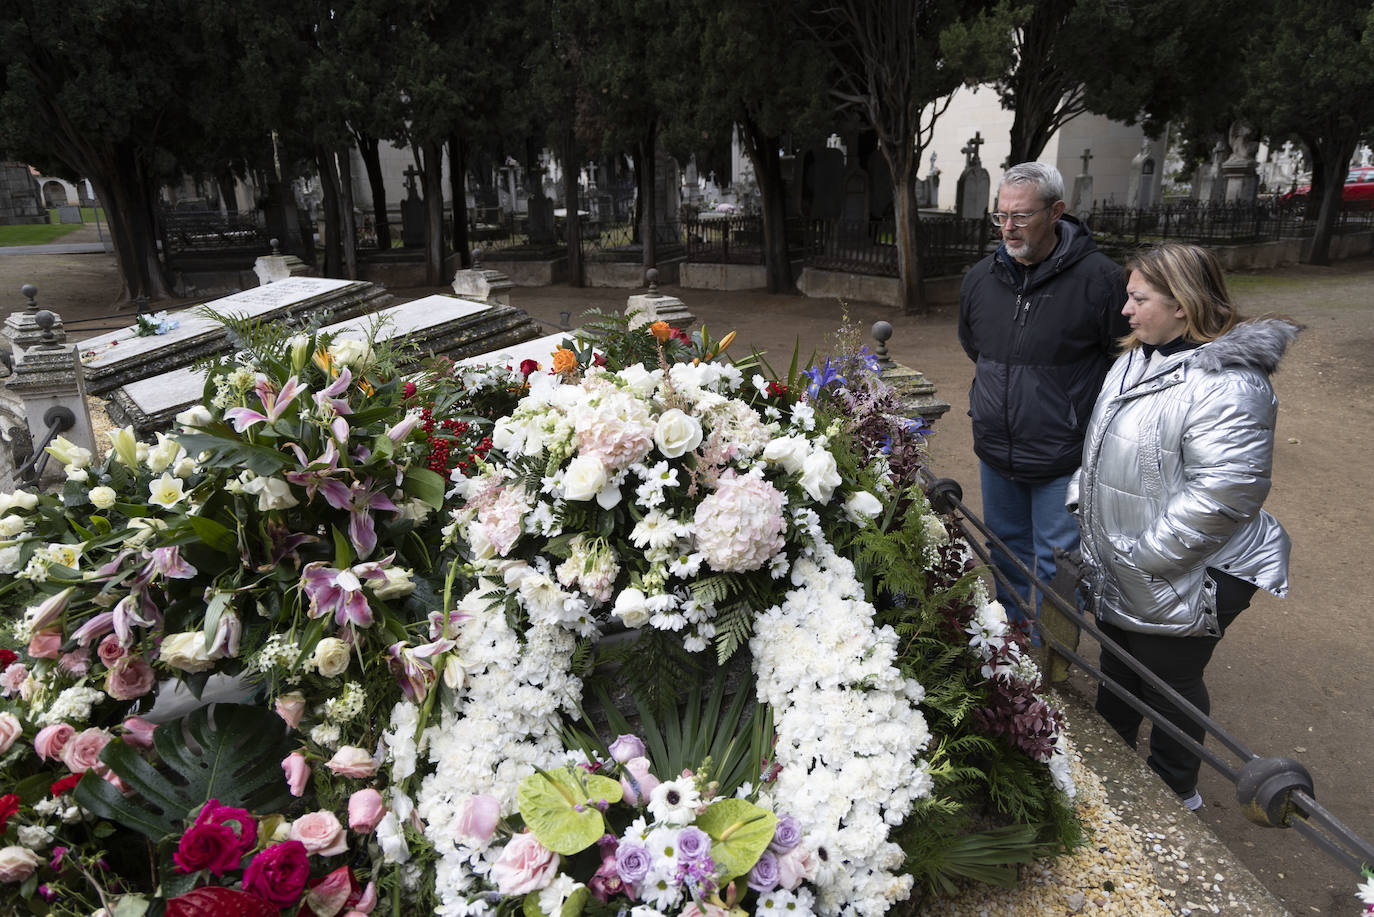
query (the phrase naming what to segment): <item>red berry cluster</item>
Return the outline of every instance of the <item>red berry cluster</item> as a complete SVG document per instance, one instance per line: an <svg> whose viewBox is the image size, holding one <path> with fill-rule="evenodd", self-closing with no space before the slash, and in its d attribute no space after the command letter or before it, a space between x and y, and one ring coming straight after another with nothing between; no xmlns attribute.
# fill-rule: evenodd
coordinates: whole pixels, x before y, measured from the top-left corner
<svg viewBox="0 0 1374 917"><path fill-rule="evenodd" d="M428 407L421 411L421 427L427 434L428 455L426 460L427 468L446 477L455 467L464 474L469 474L475 461L486 456L492 447L491 437L485 436L476 440L474 428L467 422L450 419L437 420L433 417L432 408Z"/></svg>

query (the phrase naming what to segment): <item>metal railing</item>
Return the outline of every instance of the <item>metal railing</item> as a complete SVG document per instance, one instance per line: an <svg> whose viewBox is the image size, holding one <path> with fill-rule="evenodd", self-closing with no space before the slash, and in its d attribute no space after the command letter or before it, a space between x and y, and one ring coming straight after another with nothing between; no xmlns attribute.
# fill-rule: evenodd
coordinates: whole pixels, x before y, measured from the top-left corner
<svg viewBox="0 0 1374 917"><path fill-rule="evenodd" d="M242 216L236 213L222 214L216 211L176 211L164 210L158 218L164 257L170 257L181 254L205 254L230 252L267 254L272 251L266 230L251 216Z"/></svg>
<svg viewBox="0 0 1374 917"><path fill-rule="evenodd" d="M1017 599L1021 610L1050 650L1074 664L1104 686L1235 785L1238 800L1247 819L1264 827L1292 827L1339 863L1359 874L1363 865L1374 864L1374 846L1316 802L1311 774L1296 760L1282 757L1261 757L1186 699L1103 633L1092 620L1050 588L1011 551L962 500L962 489L953 479L936 479L923 471L932 505L938 512L954 515L966 541L1009 594L1016 594L1004 572L993 563L989 550L968 526L968 522L1023 575L1053 608L1095 639L1104 651L1109 652L1243 762L1238 767L1196 740L1108 676L1073 648L1063 643L1041 625L1039 609Z"/></svg>
<svg viewBox="0 0 1374 917"><path fill-rule="evenodd" d="M862 221L830 220L806 220L802 226L802 241L806 265L822 269L894 277L898 275L895 222L891 219ZM986 252L993 233L985 220L938 216L921 218L916 225L917 248L923 275L929 277L957 273L979 260Z"/></svg>
<svg viewBox="0 0 1374 917"><path fill-rule="evenodd" d="M1276 200L1251 203L1217 203L1182 201L1149 208L1135 208L1098 204L1086 216L1086 221L1100 242L1125 241L1135 244L1145 241L1180 241L1212 246L1250 244L1308 237L1315 232L1315 221L1306 219L1302 208L1287 206ZM1343 208L1338 215L1335 230L1340 233L1374 229L1374 213L1367 209Z"/></svg>

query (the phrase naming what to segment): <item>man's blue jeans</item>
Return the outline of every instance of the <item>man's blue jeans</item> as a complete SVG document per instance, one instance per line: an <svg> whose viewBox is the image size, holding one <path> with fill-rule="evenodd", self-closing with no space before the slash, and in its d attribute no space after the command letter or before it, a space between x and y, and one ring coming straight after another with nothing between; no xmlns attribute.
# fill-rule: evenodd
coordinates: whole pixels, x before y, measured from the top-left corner
<svg viewBox="0 0 1374 917"><path fill-rule="evenodd" d="M1038 484L1011 480L980 461L983 516L988 528L1002 540L1010 551L1048 587L1055 574L1055 549L1059 548L1066 552L1076 550L1079 544L1079 532L1076 520L1065 507L1065 497L1072 474ZM1013 567L1000 550L991 549L992 560L1005 574L1018 598L1039 614L1039 595L1031 602L1031 583ZM1012 622L1021 622L1026 617L999 579L996 596Z"/></svg>

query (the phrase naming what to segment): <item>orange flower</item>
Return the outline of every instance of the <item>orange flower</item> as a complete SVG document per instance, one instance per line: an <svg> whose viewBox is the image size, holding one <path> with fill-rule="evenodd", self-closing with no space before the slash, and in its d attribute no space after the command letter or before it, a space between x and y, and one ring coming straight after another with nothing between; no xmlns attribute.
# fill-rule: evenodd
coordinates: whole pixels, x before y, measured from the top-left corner
<svg viewBox="0 0 1374 917"><path fill-rule="evenodd" d="M360 378L357 383L358 387L366 396L371 397L374 393L374 388L366 378Z"/></svg>
<svg viewBox="0 0 1374 917"><path fill-rule="evenodd" d="M560 347L554 352L552 366L553 371L560 374L575 371L577 367L577 357L573 351L565 348Z"/></svg>
<svg viewBox="0 0 1374 917"><path fill-rule="evenodd" d="M313 354L313 362L325 373L332 379L338 375L334 359L327 349L321 348Z"/></svg>
<svg viewBox="0 0 1374 917"><path fill-rule="evenodd" d="M649 328L654 337L661 343L667 342L671 335L671 326L665 321L660 320L652 323Z"/></svg>

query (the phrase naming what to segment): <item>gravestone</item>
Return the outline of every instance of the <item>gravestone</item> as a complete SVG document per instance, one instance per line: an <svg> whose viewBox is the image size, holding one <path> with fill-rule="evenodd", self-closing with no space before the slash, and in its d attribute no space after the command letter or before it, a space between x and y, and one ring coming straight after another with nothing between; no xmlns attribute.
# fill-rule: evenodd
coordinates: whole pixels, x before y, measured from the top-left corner
<svg viewBox="0 0 1374 917"><path fill-rule="evenodd" d="M931 152L929 162L929 171L924 179L919 179L917 189L917 201L918 207L931 208L939 208L939 181L940 171L936 165L937 153Z"/></svg>
<svg viewBox="0 0 1374 917"><path fill-rule="evenodd" d="M41 439L59 413L66 412L67 427L58 429L70 442L95 453L96 449L84 383L77 356L77 345L66 341L65 333L55 330L57 316L46 310L40 310L35 319L41 331L41 339L28 348L5 383L6 390L21 401L31 442L43 443ZM64 480L61 464L49 460L39 483L49 483Z"/></svg>
<svg viewBox="0 0 1374 917"><path fill-rule="evenodd" d="M1229 135L1231 154L1221 166L1221 175L1224 182L1224 200L1228 203L1238 203L1253 204L1257 198L1259 181L1256 155L1258 148L1254 129L1247 121L1237 121L1232 124Z"/></svg>
<svg viewBox="0 0 1374 917"><path fill-rule="evenodd" d="M69 205L62 205L57 208L58 214L58 222L61 224L83 224L84 222L79 206Z"/></svg>
<svg viewBox="0 0 1374 917"><path fill-rule="evenodd" d="M537 324L523 311L506 306L474 302L437 294L329 325L322 332L355 339L366 338L374 329L378 340L397 341L411 347L404 352L415 358L430 352L456 359L516 345L538 336ZM114 391L106 409L116 425L131 424L140 436L169 426L176 414L201 401L207 373L187 366L127 384Z"/></svg>
<svg viewBox="0 0 1374 917"><path fill-rule="evenodd" d="M421 173L412 166L404 171L407 196L401 203L402 219L402 245L407 248L417 248L425 246L426 230L426 206L418 191L417 180Z"/></svg>
<svg viewBox="0 0 1374 917"><path fill-rule="evenodd" d="M48 224L49 217L36 180L27 165L13 161L0 161L0 225L12 225L27 224L31 225Z"/></svg>
<svg viewBox="0 0 1374 917"><path fill-rule="evenodd" d="M867 222L869 218L869 182L867 173L862 169L857 167L850 170L844 178L844 195L842 219L847 222Z"/></svg>
<svg viewBox="0 0 1374 917"><path fill-rule="evenodd" d="M811 170L803 178L803 203L809 189L810 205L809 216L814 219L838 219L842 216L844 199L844 156L840 150L827 147L818 147L811 151Z"/></svg>
<svg viewBox="0 0 1374 917"><path fill-rule="evenodd" d="M880 219L889 215L892 210L893 189L890 170L880 150L875 150L870 154L866 166L869 183L869 219ZM919 199L924 183L919 183L917 189ZM922 205L918 199L918 206L931 206L927 204Z"/></svg>
<svg viewBox="0 0 1374 917"><path fill-rule="evenodd" d="M299 258L294 255L284 255L280 253L279 240L274 238L269 241L273 250L272 254L258 257L254 265L254 271L261 286L286 279L292 276L302 276L308 274L310 268Z"/></svg>
<svg viewBox="0 0 1374 917"><path fill-rule="evenodd" d="M484 268L481 264L482 253L480 249L473 250L471 269L457 269L451 286L455 295L465 299L481 302L510 305L510 291L516 286L504 272Z"/></svg>
<svg viewBox="0 0 1374 917"><path fill-rule="evenodd" d="M1093 157L1089 148L1085 148L1081 157L1082 169L1079 175L1075 178L1072 197L1071 212L1080 217L1084 217L1091 211L1093 203L1093 178L1089 171L1089 163Z"/></svg>
<svg viewBox="0 0 1374 917"><path fill-rule="evenodd" d="M512 346L500 348L455 361L460 365L474 366L505 365L517 370L523 361L528 359L536 361L542 371L551 367L553 353L572 335L569 331L535 338Z"/></svg>
<svg viewBox="0 0 1374 917"><path fill-rule="evenodd" d="M1154 205L1154 196L1156 161L1151 153L1152 144L1148 139L1144 139L1139 151L1132 160L1128 181L1127 202L1131 209L1147 209Z"/></svg>
<svg viewBox="0 0 1374 917"><path fill-rule="evenodd" d="M1197 167L1194 184L1194 199L1204 203L1215 203L1224 199L1224 182L1221 177L1221 167L1229 147L1219 138L1212 150L1211 162Z"/></svg>
<svg viewBox="0 0 1374 917"><path fill-rule="evenodd" d="M528 236L531 245L550 245L555 242L554 223L554 203L552 199L537 191L528 198Z"/></svg>
<svg viewBox="0 0 1374 917"><path fill-rule="evenodd" d="M694 212L701 203L702 197L697 166L694 155L689 160L683 172L683 189L684 197L683 204Z"/></svg>
<svg viewBox="0 0 1374 917"><path fill-rule="evenodd" d="M979 148L985 141L981 136L981 132L977 131L960 152L966 156L966 165L958 180L956 196L956 214L963 219L980 219L987 213L991 187L989 173L982 165Z"/></svg>
<svg viewBox="0 0 1374 917"><path fill-rule="evenodd" d="M174 314L178 327L160 335L139 336L133 327L110 332L82 341L81 356L88 389L95 394L103 394L125 384L189 364L202 357L227 350L231 346L224 326L206 311L266 321L289 318L327 309L337 319L375 310L392 300L383 287L370 283L322 278L293 277L226 297Z"/></svg>

